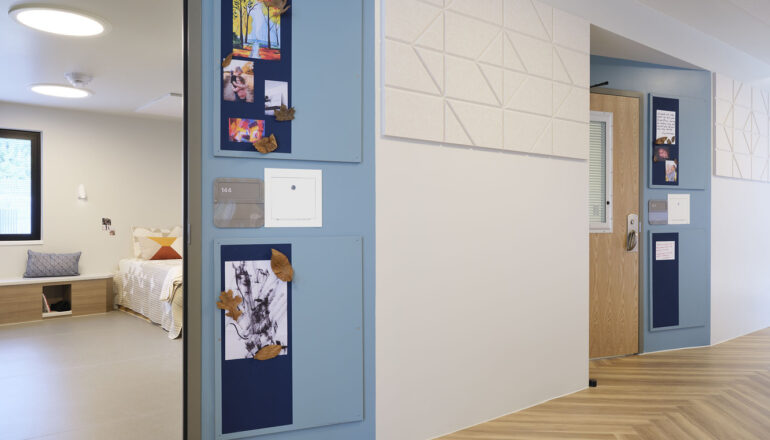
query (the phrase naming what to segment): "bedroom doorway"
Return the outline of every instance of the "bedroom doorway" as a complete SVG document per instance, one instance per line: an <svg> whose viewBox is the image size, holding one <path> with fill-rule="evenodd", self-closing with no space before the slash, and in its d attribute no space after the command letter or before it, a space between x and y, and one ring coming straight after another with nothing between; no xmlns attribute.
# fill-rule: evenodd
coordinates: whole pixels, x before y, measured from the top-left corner
<svg viewBox="0 0 770 440"><path fill-rule="evenodd" d="M32 4L19 0L0 0L0 41L0 59L5 60L0 91L0 262L0 411L0 439L53 439L111 438L182 439L184 435L184 220L185 141L184 108L185 80L184 1L61 0L54 6Z"/></svg>

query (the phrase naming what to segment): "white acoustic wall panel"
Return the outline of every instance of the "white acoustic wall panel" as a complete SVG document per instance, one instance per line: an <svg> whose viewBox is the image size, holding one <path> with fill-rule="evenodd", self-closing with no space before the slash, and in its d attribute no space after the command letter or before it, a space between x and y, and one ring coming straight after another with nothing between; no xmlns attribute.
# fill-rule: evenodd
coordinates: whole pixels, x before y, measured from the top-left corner
<svg viewBox="0 0 770 440"><path fill-rule="evenodd" d="M384 53L383 129L385 135L420 140L584 159L588 156L590 29L587 21L534 0L384 0Z"/></svg>
<svg viewBox="0 0 770 440"><path fill-rule="evenodd" d="M739 82L720 74L715 74L714 109L715 130L714 135L714 151L715 175L757 181L770 181L768 165L770 157L768 132L770 125L770 95L767 91Z"/></svg>

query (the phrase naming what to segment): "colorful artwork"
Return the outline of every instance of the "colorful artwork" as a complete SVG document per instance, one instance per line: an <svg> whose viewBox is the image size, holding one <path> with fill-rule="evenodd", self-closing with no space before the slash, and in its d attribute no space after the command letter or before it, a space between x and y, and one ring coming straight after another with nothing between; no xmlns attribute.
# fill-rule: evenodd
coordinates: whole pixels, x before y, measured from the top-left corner
<svg viewBox="0 0 770 440"><path fill-rule="evenodd" d="M677 163L672 160L665 160L665 182L677 182L678 178L677 169Z"/></svg>
<svg viewBox="0 0 770 440"><path fill-rule="evenodd" d="M255 0L233 0L232 4L233 24L233 51L236 56L267 60L281 60L281 12L278 8L271 6L266 2Z"/></svg>
<svg viewBox="0 0 770 440"><path fill-rule="evenodd" d="M254 79L253 62L238 60L233 60L227 67L223 69L223 100L230 102L239 102L254 103Z"/></svg>
<svg viewBox="0 0 770 440"><path fill-rule="evenodd" d="M229 118L229 140L232 142L242 142L253 143L261 139L265 133L265 121L261 120L237 118Z"/></svg>

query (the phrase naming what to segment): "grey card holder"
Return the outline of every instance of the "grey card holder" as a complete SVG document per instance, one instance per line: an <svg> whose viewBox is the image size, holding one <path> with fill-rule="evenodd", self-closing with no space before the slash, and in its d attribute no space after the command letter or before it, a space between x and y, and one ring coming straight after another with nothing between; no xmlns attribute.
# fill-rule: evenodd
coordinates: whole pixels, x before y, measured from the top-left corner
<svg viewBox="0 0 770 440"><path fill-rule="evenodd" d="M217 228L255 228L264 226L265 213L264 198L264 182L260 179L228 178L219 178L214 181L214 223Z"/></svg>

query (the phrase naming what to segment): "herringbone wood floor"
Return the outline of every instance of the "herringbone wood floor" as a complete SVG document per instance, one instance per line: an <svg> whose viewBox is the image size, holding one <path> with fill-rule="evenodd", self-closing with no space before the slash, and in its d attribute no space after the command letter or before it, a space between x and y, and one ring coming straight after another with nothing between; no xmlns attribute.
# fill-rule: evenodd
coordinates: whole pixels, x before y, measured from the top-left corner
<svg viewBox="0 0 770 440"><path fill-rule="evenodd" d="M598 387L584 390L447 436L443 440L508 440L531 439L640 440L644 439L667 440L689 439L706 440L770 440L770 328L716 346L594 361L590 365L590 377L598 379Z"/></svg>

